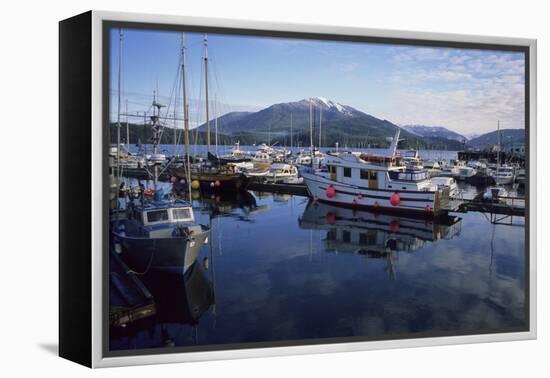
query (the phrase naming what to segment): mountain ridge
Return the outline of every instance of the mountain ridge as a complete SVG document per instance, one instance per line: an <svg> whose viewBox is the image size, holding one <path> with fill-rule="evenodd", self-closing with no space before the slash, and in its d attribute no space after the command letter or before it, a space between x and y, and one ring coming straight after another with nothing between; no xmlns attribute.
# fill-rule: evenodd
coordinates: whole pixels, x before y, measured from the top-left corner
<svg viewBox="0 0 550 378"><path fill-rule="evenodd" d="M334 146L337 141L342 146L347 145L351 147L384 147L388 145L387 138L394 136L396 130L399 126L387 120L378 118L347 105L321 97L274 104L256 112L232 112L218 118L218 132L227 136L252 138L257 143L265 142L270 143L276 142L286 145L290 144L291 122L293 145L310 146L310 104L313 114L313 141L316 147L319 143L319 129L321 129L321 146ZM463 145L458 141L434 135L420 137L402 128L401 136L405 141L401 144L406 148L457 149ZM206 131L206 123L199 126L201 132ZM212 132L215 120L209 124Z"/></svg>

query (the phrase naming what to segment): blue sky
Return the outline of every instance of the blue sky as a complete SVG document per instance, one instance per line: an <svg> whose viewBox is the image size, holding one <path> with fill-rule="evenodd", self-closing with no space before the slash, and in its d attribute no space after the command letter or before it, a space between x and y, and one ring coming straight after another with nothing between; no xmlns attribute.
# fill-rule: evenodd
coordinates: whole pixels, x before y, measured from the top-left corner
<svg viewBox="0 0 550 378"><path fill-rule="evenodd" d="M464 134L482 133L494 130L499 119L502 128L524 128L524 59L521 53L376 44L208 34L209 68L209 96L212 104L211 113L220 115L235 110L258 110L276 103L295 101L314 96L324 97L398 124L420 124L445 127ZM152 31L125 29L123 33L122 66L122 112L127 99L130 113L148 110L154 92L158 87L159 100L167 105L174 102L172 94L175 86L178 70L181 41L181 32ZM203 34L186 33L188 90L190 99L190 116L192 125L204 122L204 107ZM116 118L117 106L117 75L119 50L117 29L111 31L111 90L112 118ZM177 109L172 104L168 108L169 113L181 114L180 96Z"/></svg>

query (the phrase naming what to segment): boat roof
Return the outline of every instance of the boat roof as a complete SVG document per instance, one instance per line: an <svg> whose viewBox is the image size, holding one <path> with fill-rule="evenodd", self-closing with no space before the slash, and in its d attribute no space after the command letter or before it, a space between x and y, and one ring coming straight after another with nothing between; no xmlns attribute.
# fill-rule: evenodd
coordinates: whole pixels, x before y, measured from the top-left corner
<svg viewBox="0 0 550 378"><path fill-rule="evenodd" d="M150 200L152 201L147 201L142 204L138 202L137 207L144 211L160 209L176 208L187 207L191 207L190 203L182 200L166 201Z"/></svg>

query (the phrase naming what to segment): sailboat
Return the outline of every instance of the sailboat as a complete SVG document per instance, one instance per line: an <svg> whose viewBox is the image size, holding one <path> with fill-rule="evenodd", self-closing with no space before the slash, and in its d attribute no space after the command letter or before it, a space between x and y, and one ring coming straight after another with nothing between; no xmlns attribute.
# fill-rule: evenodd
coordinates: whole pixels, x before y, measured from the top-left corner
<svg viewBox="0 0 550 378"><path fill-rule="evenodd" d="M152 167L153 193L155 198L145 199L145 189L141 187L136 191L132 190L126 192L127 198L125 212L115 211L111 218L111 241L115 251L121 255L132 270L143 274L151 269L160 269L180 273L184 273L195 261L202 246L208 242L209 227L196 223L191 203L177 199L165 194L158 186L159 177L162 172L159 165L155 163ZM150 118L152 122L153 136L153 155L158 154L158 147L162 130L160 122L160 113L163 106L157 101L155 96L153 102L153 114ZM186 99L184 94L184 109L187 109ZM137 193L137 196L128 197L129 193ZM185 89L185 80L183 85Z"/></svg>
<svg viewBox="0 0 550 378"><path fill-rule="evenodd" d="M243 174L236 172L234 166L225 164L215 155L211 154L210 131L208 81L208 44L207 37L205 34L204 39L204 61L205 83L205 103L206 115L207 139L208 159L200 164L194 166L191 172L191 180L199 182L199 186L202 191L231 192L236 192L245 189L248 183L247 179ZM180 171L176 170L176 175L179 175Z"/></svg>

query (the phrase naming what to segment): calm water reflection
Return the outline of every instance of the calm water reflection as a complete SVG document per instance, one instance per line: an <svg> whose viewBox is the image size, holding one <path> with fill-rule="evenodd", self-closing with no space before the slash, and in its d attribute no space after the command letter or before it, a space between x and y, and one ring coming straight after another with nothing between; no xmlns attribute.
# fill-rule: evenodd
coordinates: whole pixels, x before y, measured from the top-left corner
<svg viewBox="0 0 550 378"><path fill-rule="evenodd" d="M484 214L476 213L461 214L436 223L398 217L353 211L320 204L309 204L306 198L281 195L263 195L248 193L235 198L217 198L199 199L194 202L198 220L212 226L211 243L203 248L197 264L183 277L152 273L142 278L155 297L158 314L154 317L111 332L111 350L123 349L241 343L358 336L376 338L388 336L419 335L426 333L448 334L505 331L525 327L524 227L522 218L514 218L514 225L492 225Z"/></svg>

